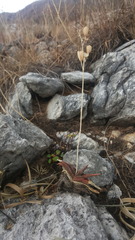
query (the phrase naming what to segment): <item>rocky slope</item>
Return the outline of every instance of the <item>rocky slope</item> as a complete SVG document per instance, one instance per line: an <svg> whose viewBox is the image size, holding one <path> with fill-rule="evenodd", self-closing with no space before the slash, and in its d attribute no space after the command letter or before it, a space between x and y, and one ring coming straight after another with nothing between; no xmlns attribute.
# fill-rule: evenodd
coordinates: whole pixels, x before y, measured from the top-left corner
<svg viewBox="0 0 135 240"><path fill-rule="evenodd" d="M114 219L106 209L105 207L98 207L98 200L102 203L117 200L125 193L124 188L119 183L115 164L122 161L122 166L126 162L130 168L130 174L134 175L135 169L135 146L135 131L134 127L135 117L135 108L134 97L135 89L134 72L135 68L134 63L135 42L131 41L115 51L108 53L91 66L91 74L86 73L85 84L84 104L83 109L84 113L83 117L84 127L80 140L79 163L79 171L77 175L74 172L76 160L76 149L78 138L78 132L74 131L79 127L79 118L81 93L76 93L80 87L80 82L79 77L82 73L76 72L64 73L58 78L49 78L40 74L34 73L29 73L19 78L20 82L16 84L15 92L11 95L6 114L0 114L0 157L1 181L2 185L6 182L15 178L25 167L25 160L30 164L37 160L39 164L48 164L46 152L55 145L56 149L61 149L63 143L65 147L65 153L62 157L62 161L61 165L64 171L59 177L57 188L57 194L51 199L43 201L42 205L34 206L30 206L26 205L7 210L6 213L17 221L8 233L4 228L6 221L6 216L1 216L1 226L0 235L1 239L22 239L60 239L89 240L102 239L127 240L128 236L124 229ZM88 180L80 169L85 170L85 174L98 174ZM113 123L112 130L106 135L107 128ZM131 194L134 195L134 181L132 181ZM68 87L74 86L74 92L67 91ZM71 192L62 194L61 191L66 191ZM25 228L25 231L21 230L22 224ZM38 110L34 105L38 103ZM42 155L42 163L39 160ZM40 128L34 125L33 123L37 124ZM43 175L45 178L46 174L44 171ZM32 123L27 118L32 119ZM132 231L128 234L132 235ZM99 197L94 195L99 194ZM70 125L70 132L68 128ZM66 132L59 131L66 130Z"/></svg>
<svg viewBox="0 0 135 240"><path fill-rule="evenodd" d="M129 2L125 12L120 2L113 0L114 7L112 12L103 11L109 6L110 1L102 1L97 10L95 1L81 1L85 5L79 5L77 1L62 1L61 7L58 0L54 2L60 9L61 17L66 25L66 31L64 31L56 16L55 6L49 1L40 0L35 2L16 14L3 13L1 16L6 20L6 25L2 29L0 39L0 105L1 109L0 118L0 199L0 221L0 240L15 239L80 240L92 240L99 239L126 240L133 236L134 220L121 216L131 227L122 225L119 215L120 209L122 212L122 199L129 196L134 199L135 193L135 99L135 40L129 41L130 37L129 31L123 33L123 27L129 30L130 20L128 9L132 13ZM93 48L92 54L86 63L86 71L84 75L83 114L83 125L80 137L78 168L76 162L81 101L81 91L82 75L80 64L76 56L76 52L80 47L76 31L70 31L83 25L84 17L81 7L85 7L85 16L94 20L88 24L91 30L88 42ZM52 13L54 18L50 18L49 12L48 3L50 3ZM122 45L113 52L108 50ZM129 43L121 45L125 40ZM67 31L71 34L67 37ZM101 58L95 61L101 54ZM103 55L107 49L108 53ZM91 15L95 11L96 15Z"/></svg>

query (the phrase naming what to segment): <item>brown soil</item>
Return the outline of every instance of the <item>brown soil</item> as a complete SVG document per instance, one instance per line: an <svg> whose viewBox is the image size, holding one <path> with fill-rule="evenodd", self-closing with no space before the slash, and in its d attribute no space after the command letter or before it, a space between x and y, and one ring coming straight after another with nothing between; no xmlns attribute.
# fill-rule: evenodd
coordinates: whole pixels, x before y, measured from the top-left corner
<svg viewBox="0 0 135 240"><path fill-rule="evenodd" d="M116 169L117 178L116 178L115 182L121 189L123 193L123 197L130 197L128 196L135 197L135 166L122 158L123 155L131 151L135 151L135 146L133 145L131 149L127 149L127 142L121 140L121 138L112 138L110 133L114 130L119 130L121 133L121 137L125 134L135 132L135 128L133 127L123 128L115 126L111 126L107 128L106 126L94 126L90 123L88 116L83 122L82 132L88 135L99 143L99 145L104 147L104 150L100 152L102 157L107 157L114 165ZM56 132L63 131L75 132L79 130L79 117L74 117L76 118L66 121L51 121L47 119L46 114L46 109L49 99L46 100L35 97L34 100L34 115L31 121L40 128L50 137L57 143L61 146L62 150L66 152L71 149L69 145L67 146L61 141L56 137ZM80 92L80 88L72 88L72 93L70 88L65 91L64 95ZM102 140L103 136L107 138L107 144ZM116 156L117 152L122 152L122 156Z"/></svg>

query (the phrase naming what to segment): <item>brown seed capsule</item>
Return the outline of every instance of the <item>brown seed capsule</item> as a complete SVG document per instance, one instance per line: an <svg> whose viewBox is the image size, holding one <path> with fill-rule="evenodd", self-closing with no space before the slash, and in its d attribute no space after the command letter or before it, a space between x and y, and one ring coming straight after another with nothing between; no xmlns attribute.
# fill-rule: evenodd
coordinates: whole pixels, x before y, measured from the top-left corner
<svg viewBox="0 0 135 240"><path fill-rule="evenodd" d="M87 45L86 47L86 51L89 55L92 50L92 46L91 45Z"/></svg>
<svg viewBox="0 0 135 240"><path fill-rule="evenodd" d="M83 34L86 38L88 35L89 29L86 25L83 29Z"/></svg>

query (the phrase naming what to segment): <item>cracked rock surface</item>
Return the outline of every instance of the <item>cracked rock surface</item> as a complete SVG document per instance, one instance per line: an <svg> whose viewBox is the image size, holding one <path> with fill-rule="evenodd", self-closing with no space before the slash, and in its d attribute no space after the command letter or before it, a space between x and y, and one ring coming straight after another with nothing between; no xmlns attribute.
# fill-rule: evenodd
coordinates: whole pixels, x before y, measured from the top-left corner
<svg viewBox="0 0 135 240"><path fill-rule="evenodd" d="M32 97L30 92L27 86L23 82L18 82L15 88L15 91L13 95L10 99L8 106L7 104L7 109L8 113L12 115L13 117L18 118L24 118L22 117L28 118L33 115L32 104Z"/></svg>
<svg viewBox="0 0 135 240"><path fill-rule="evenodd" d="M115 221L112 216L108 214L108 215L111 220L110 226L107 226L107 218L105 221L105 214L108 213L104 211L100 222L100 216L99 211L93 202L90 197L83 197L77 194L64 193L62 194L58 194L54 198L50 199L44 201L42 205L29 205L27 204L17 207L6 210L6 213L11 216L15 219L16 223L10 231L4 230L4 226L6 217L4 215L0 216L0 240L13 240L11 239L20 240L37 240L35 239L42 240L44 239L49 240L55 240L59 239L72 240L110 240L110 231L113 230L111 233L111 240L129 240L125 236L125 232L123 233L122 229ZM120 236L121 235L120 239L117 235Z"/></svg>
<svg viewBox="0 0 135 240"><path fill-rule="evenodd" d="M72 94L67 96L63 96L56 94L50 101L47 107L47 115L48 119L53 120L58 120L56 119L65 120L71 119L76 116L79 116L80 112L81 104L81 94ZM85 118L87 114L87 108L89 101L90 97L86 94L84 94L83 97L83 118Z"/></svg>
<svg viewBox="0 0 135 240"><path fill-rule="evenodd" d="M95 63L94 63L92 67L93 71L92 73L97 80L97 84L93 91L92 96L92 108L94 116L93 118L95 122L101 120L107 120L109 119L111 123L118 124L129 125L135 123L135 98L134 100L135 92L135 43L131 41L131 44L126 44L124 49L124 44L122 49L115 51L117 52L112 52L108 53Z"/></svg>
<svg viewBox="0 0 135 240"><path fill-rule="evenodd" d="M25 160L29 163L35 159L36 157L45 152L47 148L51 145L52 141L41 129L37 127L29 121L25 121L21 119L16 119L9 115L6 115L0 114L0 170L5 172L4 173L4 180L7 178L11 178L11 176L14 176L18 171L22 171L26 165Z"/></svg>
<svg viewBox="0 0 135 240"><path fill-rule="evenodd" d="M84 78L84 83L86 84L95 83L95 80L92 74L87 72L82 73L81 71L72 71L74 72L69 72L63 73L62 72L61 77L63 80L64 81L68 83L80 86L82 85L82 78Z"/></svg>
<svg viewBox="0 0 135 240"><path fill-rule="evenodd" d="M58 92L62 92L64 88L64 85L62 81L58 78L52 78L44 76L41 74L36 73L32 73L30 72L25 75L20 77L19 79L20 81L25 83L28 87L31 90L35 93L39 95L40 97L44 98L48 97L53 96Z"/></svg>
<svg viewBox="0 0 135 240"><path fill-rule="evenodd" d="M106 209L105 207L99 207L98 209L99 213L99 217L102 223L106 233L107 233L108 238L112 240L124 240L128 239L128 237L126 233L123 228L121 228L114 218L112 216Z"/></svg>

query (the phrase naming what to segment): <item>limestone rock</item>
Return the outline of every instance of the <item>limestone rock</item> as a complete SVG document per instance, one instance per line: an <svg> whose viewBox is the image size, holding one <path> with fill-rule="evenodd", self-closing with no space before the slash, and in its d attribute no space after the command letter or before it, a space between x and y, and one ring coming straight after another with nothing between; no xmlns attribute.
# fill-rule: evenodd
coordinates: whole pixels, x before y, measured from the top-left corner
<svg viewBox="0 0 135 240"><path fill-rule="evenodd" d="M58 194L55 198L43 201L45 202L41 205L30 205L26 204L18 207L12 208L7 210L6 213L16 219L16 223L10 231L4 230L4 223L5 217L1 218L0 215L0 239L3 240L12 239L21 240L25 239L30 240L39 239L54 240L58 239L75 240L96 240L94 239L103 240L109 240L105 231L99 219L98 213L97 209L94 204L90 197L85 198L76 194L70 194L67 193L63 194Z"/></svg>
<svg viewBox="0 0 135 240"><path fill-rule="evenodd" d="M29 73L25 75L20 77L19 80L22 82L26 83L29 89L30 89L35 93L39 95L40 97L44 98L53 96L58 92L62 92L64 90L64 86L63 82L59 79L57 78L53 78L47 77L37 73Z"/></svg>
<svg viewBox="0 0 135 240"><path fill-rule="evenodd" d="M79 115L80 114L81 102L81 94L74 94L66 96L61 96L57 94L50 100L50 101L47 107L47 115L48 119L53 120L58 120L56 119L65 120L71 119L74 117ZM83 101L83 118L85 118L87 114L87 108L89 100L90 97L86 94L84 94Z"/></svg>
<svg viewBox="0 0 135 240"><path fill-rule="evenodd" d="M99 217L101 222L103 226L105 231L107 234L108 239L115 240L128 240L129 238L127 234L123 228L119 225L118 224L114 218L112 216L106 209L107 208L101 207L98 208L99 213Z"/></svg>
<svg viewBox="0 0 135 240"><path fill-rule="evenodd" d="M22 82L20 82L16 85L15 90L15 91L13 95L10 99L6 109L7 109L8 113L12 115L13 117L20 118L28 118L33 114L32 107L32 97L30 92L26 85Z"/></svg>
<svg viewBox="0 0 135 240"><path fill-rule="evenodd" d="M0 170L5 172L4 173L4 180L11 177L15 177L26 165L25 160L29 163L33 161L38 155L39 157L41 153L42 155L50 145L52 141L43 131L31 123L32 122L21 120L23 119L16 119L9 115L6 115L0 114Z"/></svg>
<svg viewBox="0 0 135 240"><path fill-rule="evenodd" d="M37 54L39 54L45 50L49 49L48 48L47 43L44 41L40 41L39 43L35 45L35 50Z"/></svg>
<svg viewBox="0 0 135 240"><path fill-rule="evenodd" d="M108 199L120 199L121 195L122 197L122 192L119 187L115 184L113 184L109 190L107 194Z"/></svg>
<svg viewBox="0 0 135 240"><path fill-rule="evenodd" d="M21 52L19 47L17 46L13 46L15 45L11 46L10 46L7 52L8 54L11 58L11 62L12 60L12 59L17 58L17 57Z"/></svg>
<svg viewBox="0 0 135 240"><path fill-rule="evenodd" d="M70 72L62 73L61 76L62 80L66 82L74 85L78 85L81 86L82 82L83 73L80 71L72 71L74 72ZM86 84L95 83L95 79L91 73L85 72L84 73L84 83Z"/></svg>
<svg viewBox="0 0 135 240"><path fill-rule="evenodd" d="M30 205L26 204L6 210L6 213L13 218L16 222L10 231L5 230L4 228L6 220L6 216L0 214L0 240L13 240L11 239L21 240L25 239L30 240L38 239L57 240L111 240L128 240L127 234L123 229L114 219L107 211L105 208L97 208L93 202L90 197L83 197L77 194L61 193L52 198L44 200L42 205L36 205L34 204Z"/></svg>
<svg viewBox="0 0 135 240"><path fill-rule="evenodd" d="M114 176L114 168L112 164L106 159L99 156L96 152L84 149L81 149L79 152L79 165L78 169L80 169L86 166L88 166L88 167L85 171L86 175L88 173L92 174L96 173L100 173L102 175L96 176L94 176L90 178L95 184L101 187L112 184ZM68 163L75 165L76 161L76 157L77 155L76 150L71 150L64 155L63 160Z"/></svg>
<svg viewBox="0 0 135 240"><path fill-rule="evenodd" d="M92 73L98 81L98 83L94 89L92 95L92 108L94 115L94 121L97 122L110 119L110 123L120 125L127 125L134 124L135 120L135 102L134 98L135 92L135 43L125 47L123 45L123 49L115 52L111 52L106 54L96 63L92 67L93 71Z"/></svg>
<svg viewBox="0 0 135 240"><path fill-rule="evenodd" d="M79 136L78 132L75 132L71 133L67 131L65 132L58 132L57 131L56 136L59 138L66 144L71 146L71 149L76 149L78 141L78 136ZM93 151L98 149L98 143L96 142L91 138L87 136L83 133L81 133L80 138L80 143L79 148L82 149L93 150Z"/></svg>
<svg viewBox="0 0 135 240"><path fill-rule="evenodd" d="M125 153L124 157L126 160L130 162L130 163L135 165L135 152L130 152L126 154Z"/></svg>

